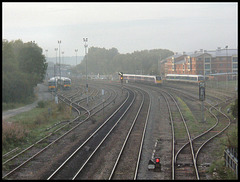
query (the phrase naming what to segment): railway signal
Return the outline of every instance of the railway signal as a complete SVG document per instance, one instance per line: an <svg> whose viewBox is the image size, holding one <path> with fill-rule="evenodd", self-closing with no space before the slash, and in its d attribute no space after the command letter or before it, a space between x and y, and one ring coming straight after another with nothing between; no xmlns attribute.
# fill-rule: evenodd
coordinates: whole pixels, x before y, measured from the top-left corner
<svg viewBox="0 0 240 182"><path fill-rule="evenodd" d="M118 73L120 76L121 84L122 92L123 94L123 72L118 72Z"/></svg>
<svg viewBox="0 0 240 182"><path fill-rule="evenodd" d="M161 171L161 167L160 158L158 157L156 158L155 159L155 169L153 170L157 171Z"/></svg>
<svg viewBox="0 0 240 182"><path fill-rule="evenodd" d="M148 170L154 170L155 168L155 163L151 160L149 160L148 166Z"/></svg>
<svg viewBox="0 0 240 182"><path fill-rule="evenodd" d="M200 82L199 85L199 99L200 101L204 101L205 99L205 82Z"/></svg>
<svg viewBox="0 0 240 182"><path fill-rule="evenodd" d="M123 76L120 76L121 84L123 81Z"/></svg>
<svg viewBox="0 0 240 182"><path fill-rule="evenodd" d="M123 72L118 72L118 73L120 76L121 83L123 83Z"/></svg>
<svg viewBox="0 0 240 182"><path fill-rule="evenodd" d="M205 99L205 82L200 82L199 85L199 100L202 101L201 107L202 117L202 122L205 122L204 115L204 102L203 102Z"/></svg>

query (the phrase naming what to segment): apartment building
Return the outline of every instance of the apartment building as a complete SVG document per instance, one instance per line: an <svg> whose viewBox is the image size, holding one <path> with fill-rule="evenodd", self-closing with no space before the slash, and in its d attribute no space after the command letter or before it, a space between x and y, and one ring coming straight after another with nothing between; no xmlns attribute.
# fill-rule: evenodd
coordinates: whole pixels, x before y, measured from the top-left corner
<svg viewBox="0 0 240 182"><path fill-rule="evenodd" d="M236 49L224 49L218 48L215 50L209 50L211 51L203 50L195 51L194 53L190 53L186 54L184 51L183 54L175 54L161 61L160 62L161 66L159 67L164 67L165 68L160 70L160 74L164 76L167 74L180 74L201 75L205 75L207 76L212 74L237 73L238 71L238 50ZM228 75L229 80L230 79L236 79L236 76Z"/></svg>

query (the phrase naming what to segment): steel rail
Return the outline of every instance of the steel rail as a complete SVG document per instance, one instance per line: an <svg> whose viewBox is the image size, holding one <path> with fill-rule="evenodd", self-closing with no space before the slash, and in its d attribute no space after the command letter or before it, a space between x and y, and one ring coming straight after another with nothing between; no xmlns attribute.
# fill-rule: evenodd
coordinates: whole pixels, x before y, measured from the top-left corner
<svg viewBox="0 0 240 182"><path fill-rule="evenodd" d="M163 93L162 95L164 98L167 104L169 114L171 123L172 139L172 156L171 160L172 168L172 174L171 172L172 180L176 179L175 178L175 135L174 126L172 114L171 108L169 104L169 102L165 95Z"/></svg>
<svg viewBox="0 0 240 182"><path fill-rule="evenodd" d="M121 149L116 160L111 172L109 178L108 178L109 180L112 179L113 175L118 164L123 151L125 147L130 135L135 124L141 110L144 102L145 98L142 92L139 92L142 94L142 98L143 98L139 108L135 117L129 130L126 136Z"/></svg>
<svg viewBox="0 0 240 182"><path fill-rule="evenodd" d="M143 145L145 137L146 130L149 118L151 108L152 100L151 102L151 97L149 96L150 101L148 109L147 116L144 128L142 137L140 147L137 161L137 165L135 169L134 181L135 180L137 179L138 169L139 171L139 165L141 157Z"/></svg>
<svg viewBox="0 0 240 182"><path fill-rule="evenodd" d="M6 178L8 176L27 163L42 152L57 141L74 129L77 127L90 117L90 111L83 107L82 108L86 110L89 115L88 116L86 119L75 126L61 136L55 140L38 152L29 158L21 164L12 170L2 177L2 179ZM75 121L80 117L80 113L78 109L77 108L73 106L77 111L78 111L79 115L71 121L59 128L53 132L44 137L33 144L22 151L6 161L2 164L5 164L28 150L45 139L49 137L53 134L60 130L71 123ZM70 101L70 99L66 98L62 95L60 95L60 99L67 104L69 104L65 101L64 100L66 99ZM111 103L110 101L109 105ZM105 108L107 106L106 104ZM95 111L94 115L96 113ZM64 98L61 98L62 97Z"/></svg>
<svg viewBox="0 0 240 182"><path fill-rule="evenodd" d="M192 159L194 166L196 176L199 181L199 176L198 169L196 163L194 151L192 141L189 130L188 131L188 127L185 120L179 107L176 101L172 95L167 92L162 90L165 93L171 97L177 107L180 114L185 127L186 132L188 137L188 140L190 144L191 153L192 157Z"/></svg>
<svg viewBox="0 0 240 182"><path fill-rule="evenodd" d="M58 173L61 168L77 153L92 137L102 128L105 124L106 123L111 119L111 117L117 113L127 101L129 97L129 93L128 91L128 95L126 99L114 113L110 116L109 117L109 118L96 129L83 143L69 156L56 170L46 179L49 180Z"/></svg>

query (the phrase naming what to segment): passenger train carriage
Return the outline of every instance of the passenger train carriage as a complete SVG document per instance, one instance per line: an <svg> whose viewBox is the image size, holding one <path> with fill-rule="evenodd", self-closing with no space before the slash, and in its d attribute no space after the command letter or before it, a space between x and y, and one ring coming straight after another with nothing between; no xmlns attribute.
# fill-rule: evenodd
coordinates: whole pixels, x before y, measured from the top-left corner
<svg viewBox="0 0 240 182"><path fill-rule="evenodd" d="M204 81L204 76L202 75L190 75L174 74L168 74L167 73L166 78L165 80L170 81L182 82L197 83Z"/></svg>
<svg viewBox="0 0 240 182"><path fill-rule="evenodd" d="M61 79L59 79L59 83L60 85L64 90L72 88L71 87L71 79L66 77L61 77Z"/></svg>
<svg viewBox="0 0 240 182"><path fill-rule="evenodd" d="M62 89L67 90L65 89L70 89L71 87L71 79L66 77L61 77L61 80L59 76L55 76L57 77L52 77L48 82L48 90L51 91L55 91L59 88L61 87Z"/></svg>
<svg viewBox="0 0 240 182"><path fill-rule="evenodd" d="M147 75L143 75L127 74L123 74L123 79L124 81L127 80L131 82L149 83L150 84L157 85L161 85L162 81L162 80L161 76Z"/></svg>
<svg viewBox="0 0 240 182"><path fill-rule="evenodd" d="M57 87L57 79L54 77L52 77L52 78L48 80L48 90L51 91L56 91Z"/></svg>

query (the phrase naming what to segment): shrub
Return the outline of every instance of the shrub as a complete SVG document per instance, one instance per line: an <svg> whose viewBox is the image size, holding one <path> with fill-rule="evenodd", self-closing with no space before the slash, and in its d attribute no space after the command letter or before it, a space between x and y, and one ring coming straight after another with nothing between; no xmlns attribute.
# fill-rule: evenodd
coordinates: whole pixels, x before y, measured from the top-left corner
<svg viewBox="0 0 240 182"><path fill-rule="evenodd" d="M24 139L28 133L29 132L20 125L21 124L16 123L12 123L3 121L2 126L2 144L3 148L10 144L15 144L24 140Z"/></svg>
<svg viewBox="0 0 240 182"><path fill-rule="evenodd" d="M238 117L238 99L236 99L235 102L235 104L231 106L232 115L236 118Z"/></svg>
<svg viewBox="0 0 240 182"><path fill-rule="evenodd" d="M45 102L41 100L41 101L38 102L38 106L36 107L43 108L44 108L46 104L46 102Z"/></svg>
<svg viewBox="0 0 240 182"><path fill-rule="evenodd" d="M57 105L58 111L64 111L65 107L64 103L60 103Z"/></svg>

